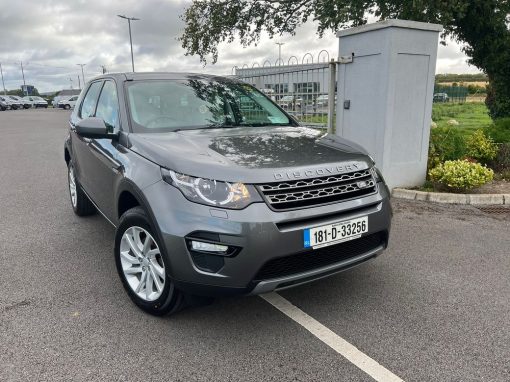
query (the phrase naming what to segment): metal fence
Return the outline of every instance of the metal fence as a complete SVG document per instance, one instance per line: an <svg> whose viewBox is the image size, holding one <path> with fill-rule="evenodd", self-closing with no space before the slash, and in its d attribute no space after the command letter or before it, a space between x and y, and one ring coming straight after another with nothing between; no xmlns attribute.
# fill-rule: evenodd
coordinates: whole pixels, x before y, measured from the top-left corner
<svg viewBox="0 0 510 382"><path fill-rule="evenodd" d="M322 127L326 127L328 123L328 113L330 109L329 99L330 73L329 55L327 51L320 51L314 63L314 57L309 52L302 57L301 62L293 55L285 64L282 60L278 60L273 64L267 61L261 66L256 63L249 67L245 65L240 68L236 66L232 68L233 75L239 79L252 85L263 92L290 114L304 124ZM337 101L335 96L333 102Z"/></svg>
<svg viewBox="0 0 510 382"><path fill-rule="evenodd" d="M462 103L466 102L466 98L469 92L467 87L459 86L442 86L436 85L434 88L433 102L438 103L454 102L458 103Z"/></svg>

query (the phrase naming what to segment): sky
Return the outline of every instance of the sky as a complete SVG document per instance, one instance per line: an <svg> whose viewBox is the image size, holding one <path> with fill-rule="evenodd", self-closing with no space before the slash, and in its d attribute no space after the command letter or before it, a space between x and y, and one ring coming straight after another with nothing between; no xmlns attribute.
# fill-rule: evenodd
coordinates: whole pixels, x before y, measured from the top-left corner
<svg viewBox="0 0 510 382"><path fill-rule="evenodd" d="M177 39L185 26L179 17L191 0L16 0L0 0L0 61L3 71L5 86L8 90L19 88L23 82L20 62L23 63L26 84L34 85L41 93L73 87L78 88L78 75L81 83L81 68L76 64L85 64L84 73L86 81L101 73L101 64L110 72L131 71L131 62L127 21L117 17L118 13L142 19L132 23L132 30L136 71L178 71L199 72L230 75L234 66L262 64L267 60L274 64L278 57L278 47L274 42L283 42L282 58L286 63L292 55L301 60L306 53L310 53L316 63L320 50L326 50L332 58L338 51L336 35L332 32L319 39L315 32L316 26L312 21L300 27L294 36L285 35L272 40L264 36L258 46L245 48L238 43L220 45L218 62L214 65L203 66L197 57L187 56ZM466 63L467 57L463 54L459 45L452 41L447 41L447 46L439 45L436 73L478 73L478 69ZM328 55L321 53L321 61Z"/></svg>

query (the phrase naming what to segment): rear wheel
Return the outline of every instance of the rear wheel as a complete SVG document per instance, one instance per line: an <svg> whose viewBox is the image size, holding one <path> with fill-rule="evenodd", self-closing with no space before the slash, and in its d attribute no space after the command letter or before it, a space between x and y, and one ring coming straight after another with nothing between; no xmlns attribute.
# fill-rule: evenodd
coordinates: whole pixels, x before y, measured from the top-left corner
<svg viewBox="0 0 510 382"><path fill-rule="evenodd" d="M145 312L158 316L175 313L183 307L184 296L182 292L178 290L173 282L167 275L168 270L163 251L146 213L141 207L136 207L129 210L122 215L119 226L116 233L114 253L118 273L127 292L133 302Z"/></svg>
<svg viewBox="0 0 510 382"><path fill-rule="evenodd" d="M85 216L90 215L95 213L96 209L92 203L85 194L81 188L77 180L75 175L74 166L70 160L68 166L68 183L71 202L72 207L75 214L79 216Z"/></svg>

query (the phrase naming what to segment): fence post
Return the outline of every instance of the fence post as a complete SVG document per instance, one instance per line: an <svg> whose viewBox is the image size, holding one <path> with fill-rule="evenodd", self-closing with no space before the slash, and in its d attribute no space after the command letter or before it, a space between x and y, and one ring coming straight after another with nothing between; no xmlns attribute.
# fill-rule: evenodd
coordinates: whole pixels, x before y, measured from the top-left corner
<svg viewBox="0 0 510 382"><path fill-rule="evenodd" d="M332 58L329 65L329 80L328 103L328 115L327 132L330 134L334 133L334 118L335 110L336 74L336 68L337 62Z"/></svg>

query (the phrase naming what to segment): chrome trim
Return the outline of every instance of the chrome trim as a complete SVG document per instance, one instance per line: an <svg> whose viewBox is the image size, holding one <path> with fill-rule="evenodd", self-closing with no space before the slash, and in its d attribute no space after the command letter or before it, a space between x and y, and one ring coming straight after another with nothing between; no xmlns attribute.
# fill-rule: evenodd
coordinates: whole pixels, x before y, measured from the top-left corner
<svg viewBox="0 0 510 382"><path fill-rule="evenodd" d="M276 183L258 185L262 192L279 191L284 191L317 186L326 185L330 186L340 182L371 176L370 170L366 169L349 173L337 175L333 175L324 177L319 177L303 180L284 181Z"/></svg>
<svg viewBox="0 0 510 382"><path fill-rule="evenodd" d="M364 197L377 192L377 185L370 169L364 169L345 174L333 175L311 179L306 179L262 184L256 185L259 191L270 208L276 211L291 209L307 208L323 204L336 203L354 197ZM323 199L329 198L329 202ZM353 196L349 195L353 192Z"/></svg>

